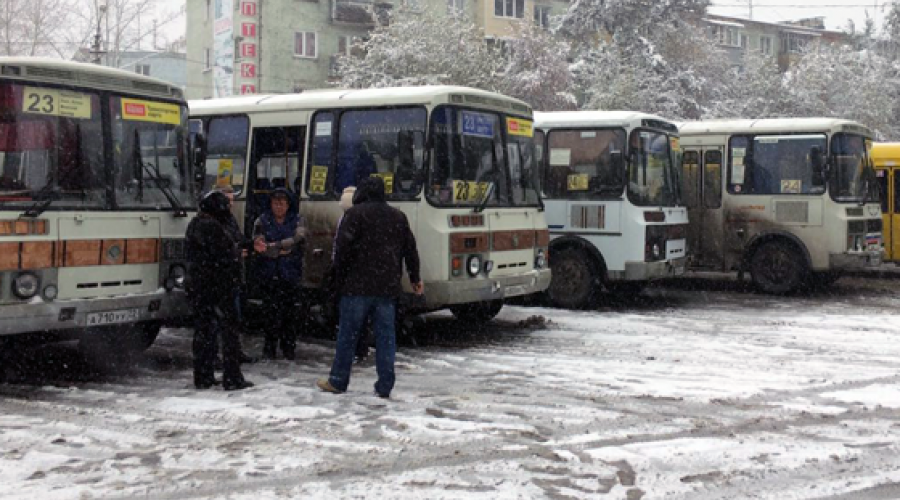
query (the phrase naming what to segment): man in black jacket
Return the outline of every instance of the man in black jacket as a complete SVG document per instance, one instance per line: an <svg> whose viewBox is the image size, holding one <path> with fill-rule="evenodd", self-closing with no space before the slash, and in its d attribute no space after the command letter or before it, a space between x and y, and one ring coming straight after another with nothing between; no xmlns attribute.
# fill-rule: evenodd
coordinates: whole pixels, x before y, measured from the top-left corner
<svg viewBox="0 0 900 500"><path fill-rule="evenodd" d="M329 379L318 379L317 386L323 391L341 393L346 391L349 384L354 352L359 334L367 319L371 316L373 329L376 337L376 364L378 379L375 385L376 395L385 398L389 397L395 381L394 365L396 348L395 329L396 300L402 293L402 273L404 261L415 293L420 295L425 291L420 278L420 266L415 240L404 213L386 204L383 180L376 176L360 180L353 200L354 206L346 212L340 226L334 259L336 286L340 294L340 324L335 356Z"/></svg>
<svg viewBox="0 0 900 500"><path fill-rule="evenodd" d="M216 383L214 376L214 368L217 346L217 337L221 337L223 356L223 389L228 390L240 390L254 385L244 379L240 367L241 345L236 325L237 315L234 298L235 289L240 285L240 251L238 243L232 237L228 228L228 219L231 215L229 201L224 193L214 191L204 196L200 203L200 213L190 223L186 232L186 248L188 271L186 292L194 310L196 326L193 342L194 370L194 384L199 389L207 389Z"/></svg>

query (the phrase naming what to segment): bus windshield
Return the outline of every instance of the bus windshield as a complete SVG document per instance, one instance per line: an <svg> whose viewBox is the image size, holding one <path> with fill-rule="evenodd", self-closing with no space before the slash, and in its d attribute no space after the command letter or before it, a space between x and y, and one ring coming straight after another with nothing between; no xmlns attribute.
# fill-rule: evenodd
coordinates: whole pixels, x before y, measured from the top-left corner
<svg viewBox="0 0 900 500"><path fill-rule="evenodd" d="M97 93L67 90L42 86L0 83L0 206L28 207L38 200L46 200L55 207L83 208L105 206L105 193L104 143L101 122L100 100Z"/></svg>
<svg viewBox="0 0 900 500"><path fill-rule="evenodd" d="M478 111L450 106L440 106L432 112L430 145L431 155L429 183L427 195L432 204L439 206L505 206L532 204L538 203L537 183L531 122L527 120L508 120L498 113L487 111ZM504 124L516 131L507 150L501 128ZM510 162L513 172L507 171L507 154L511 155ZM527 127L529 131L522 136L521 127ZM510 189L510 178L513 183L513 194Z"/></svg>
<svg viewBox="0 0 900 500"><path fill-rule="evenodd" d="M170 209L177 206L188 207L194 205L193 182L186 160L186 151L188 138L187 107L183 105L140 99L114 96L109 98L110 113L112 120L116 204L122 208L139 208Z"/></svg>
<svg viewBox="0 0 900 500"><path fill-rule="evenodd" d="M675 168L670 150L669 136L663 133L642 129L637 129L631 133L628 169L628 199L637 206L677 206L677 193Z"/></svg>
<svg viewBox="0 0 900 500"><path fill-rule="evenodd" d="M833 167L829 177L829 190L833 199L838 202L879 202L879 194L869 150L871 146L871 141L860 135L842 133L833 135L831 150Z"/></svg>

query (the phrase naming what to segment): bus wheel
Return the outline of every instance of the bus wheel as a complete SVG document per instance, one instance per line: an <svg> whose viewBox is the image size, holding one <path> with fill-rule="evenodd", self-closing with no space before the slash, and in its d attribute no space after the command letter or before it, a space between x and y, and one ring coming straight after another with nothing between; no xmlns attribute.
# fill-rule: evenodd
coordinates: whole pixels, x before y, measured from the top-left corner
<svg viewBox="0 0 900 500"><path fill-rule="evenodd" d="M763 244L757 248L750 261L750 269L753 282L759 290L771 294L784 294L796 290L803 282L807 274L806 264L803 258L794 246L778 241L773 241Z"/></svg>
<svg viewBox="0 0 900 500"><path fill-rule="evenodd" d="M503 306L503 300L492 300L468 304L463 304L450 307L451 313L460 321L471 323L480 323L490 321L499 313Z"/></svg>
<svg viewBox="0 0 900 500"><path fill-rule="evenodd" d="M569 248L560 251L552 255L551 265L552 277L548 292L549 299L554 306L569 309L579 309L587 307L591 304L594 296L594 287L598 277L588 255L582 250Z"/></svg>

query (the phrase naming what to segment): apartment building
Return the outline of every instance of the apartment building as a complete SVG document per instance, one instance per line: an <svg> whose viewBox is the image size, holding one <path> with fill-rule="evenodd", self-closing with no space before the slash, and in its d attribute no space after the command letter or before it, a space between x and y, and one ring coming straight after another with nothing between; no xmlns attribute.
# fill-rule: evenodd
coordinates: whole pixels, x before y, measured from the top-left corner
<svg viewBox="0 0 900 500"><path fill-rule="evenodd" d="M843 32L824 29L824 18L812 18L789 22L773 23L719 15L707 15L702 20L710 37L718 42L735 66L742 66L746 51L757 51L773 58L782 70L786 69L806 46L816 42L837 44L847 42L847 35Z"/></svg>
<svg viewBox="0 0 900 500"><path fill-rule="evenodd" d="M306 89L327 87L334 79L335 58L348 52L354 38L364 37L379 24L388 22L391 11L399 8L442 15L454 10L461 11L482 28L489 39L501 39L512 34L514 22L530 21L548 28L552 16L562 14L568 6L568 0L195 0L187 4L187 57L188 71L187 94L189 98L207 98L246 94L299 92Z"/></svg>

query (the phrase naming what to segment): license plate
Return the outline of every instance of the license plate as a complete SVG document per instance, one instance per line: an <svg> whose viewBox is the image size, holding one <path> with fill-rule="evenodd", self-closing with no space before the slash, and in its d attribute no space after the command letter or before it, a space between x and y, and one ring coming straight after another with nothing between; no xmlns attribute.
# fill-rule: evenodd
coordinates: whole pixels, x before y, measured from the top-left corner
<svg viewBox="0 0 900 500"><path fill-rule="evenodd" d="M87 326L95 326L112 324L127 323L137 321L140 317L141 308L138 308L92 313L87 314Z"/></svg>
<svg viewBox="0 0 900 500"><path fill-rule="evenodd" d="M504 295L508 297L520 296L525 294L525 290L524 286L507 286L504 291Z"/></svg>
<svg viewBox="0 0 900 500"><path fill-rule="evenodd" d="M680 276L685 274L685 266L678 266L674 267L674 273L672 273L676 276Z"/></svg>

